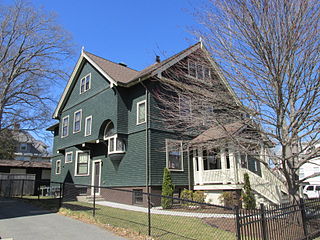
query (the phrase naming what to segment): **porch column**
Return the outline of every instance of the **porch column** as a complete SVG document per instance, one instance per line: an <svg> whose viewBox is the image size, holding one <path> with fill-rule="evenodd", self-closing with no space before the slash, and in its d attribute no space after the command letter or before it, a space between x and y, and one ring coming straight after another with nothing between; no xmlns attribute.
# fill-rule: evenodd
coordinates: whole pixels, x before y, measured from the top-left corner
<svg viewBox="0 0 320 240"><path fill-rule="evenodd" d="M230 175L231 175L233 180L232 183L235 184L237 183L238 179L238 174L236 164L236 154L232 145L231 147L229 144L229 151L228 149L229 154L230 168Z"/></svg>
<svg viewBox="0 0 320 240"><path fill-rule="evenodd" d="M194 181L194 185L199 184L199 171L197 171L198 157L197 150L193 149L192 152L193 150L193 157L192 162L193 160L193 165Z"/></svg>
<svg viewBox="0 0 320 240"><path fill-rule="evenodd" d="M227 184L227 179L228 179L226 175L227 174L226 171L227 165L226 152L225 148L221 148L220 152L221 156L221 164L222 178L223 176L222 182L223 184Z"/></svg>
<svg viewBox="0 0 320 240"><path fill-rule="evenodd" d="M266 169L265 168L265 164L263 163L267 163L268 165L266 158L266 149L263 144L264 143L260 143L260 154L259 158L260 158L259 160L261 161L260 166L262 178L265 178L265 173Z"/></svg>
<svg viewBox="0 0 320 240"><path fill-rule="evenodd" d="M198 177L199 175L199 184L202 185L203 185L203 173L204 169L203 158L203 152L202 147L199 147L198 150L198 161L199 173Z"/></svg>

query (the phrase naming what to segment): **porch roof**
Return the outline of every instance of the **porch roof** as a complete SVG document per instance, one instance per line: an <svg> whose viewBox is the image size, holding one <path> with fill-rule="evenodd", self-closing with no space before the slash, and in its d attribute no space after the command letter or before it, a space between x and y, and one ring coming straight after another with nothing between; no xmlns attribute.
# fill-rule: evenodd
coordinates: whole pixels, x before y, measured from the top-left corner
<svg viewBox="0 0 320 240"><path fill-rule="evenodd" d="M229 137L231 137L245 128L247 125L242 122L235 122L233 123L232 123L220 126L215 126L210 128L195 138L191 141L191 144L197 144L206 142L211 141L213 141Z"/></svg>

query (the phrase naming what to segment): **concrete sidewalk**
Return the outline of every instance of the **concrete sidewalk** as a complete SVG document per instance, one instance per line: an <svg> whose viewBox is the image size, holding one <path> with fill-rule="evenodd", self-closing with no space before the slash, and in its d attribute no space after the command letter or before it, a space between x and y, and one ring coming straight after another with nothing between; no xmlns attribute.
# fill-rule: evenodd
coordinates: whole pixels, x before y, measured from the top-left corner
<svg viewBox="0 0 320 240"><path fill-rule="evenodd" d="M187 217L208 218L235 218L235 214L228 214L208 213L204 213L188 212L172 211L159 209L155 208L151 208L151 214L159 214L163 215L180 216ZM99 205L128 210L142 212L146 213L148 212L148 208L131 205L122 204L113 202L105 201L97 201L96 204Z"/></svg>
<svg viewBox="0 0 320 240"><path fill-rule="evenodd" d="M107 239L114 240L123 240L126 238L119 237L108 231L97 226L81 222L58 214L45 211L19 200L9 199L4 199L0 198L0 238L12 238L15 240L42 240L46 239L51 240L70 240L74 239L79 240L89 240L87 239L103 240Z"/></svg>

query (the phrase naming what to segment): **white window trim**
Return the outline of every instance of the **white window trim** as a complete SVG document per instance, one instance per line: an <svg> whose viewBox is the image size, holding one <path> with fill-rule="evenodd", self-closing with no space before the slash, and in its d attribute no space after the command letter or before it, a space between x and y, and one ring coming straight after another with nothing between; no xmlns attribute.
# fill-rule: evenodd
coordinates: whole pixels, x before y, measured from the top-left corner
<svg viewBox="0 0 320 240"><path fill-rule="evenodd" d="M95 163L98 163L96 162L100 163L99 174L99 186L101 186L101 180L102 164L102 160L100 159L96 160L93 160L92 163L92 171L91 184L93 187L94 181L94 177L95 173L94 175L95 172L94 171ZM94 189L92 186L91 190L91 194L93 197L94 193ZM101 188L99 188L99 192L96 194L100 195L101 191Z"/></svg>
<svg viewBox="0 0 320 240"><path fill-rule="evenodd" d="M89 176L90 174L90 161L91 163L90 154L90 150L85 150L87 151L76 151L75 165L75 169L74 176ZM89 154L88 165L88 174L77 174L77 170L78 158L79 153L83 153L86 152Z"/></svg>
<svg viewBox="0 0 320 240"><path fill-rule="evenodd" d="M170 171L183 172L184 170L184 158L182 142L181 140L167 139L165 139L166 149L166 168ZM169 160L168 143L171 142L178 142L180 143L181 151L181 169L173 169L169 168Z"/></svg>
<svg viewBox="0 0 320 240"><path fill-rule="evenodd" d="M136 124L138 125L146 123L147 117L147 105L146 100L142 100L144 101L137 102L136 107L137 108L136 113ZM141 104L145 104L145 121L141 122L139 122L139 107Z"/></svg>
<svg viewBox="0 0 320 240"><path fill-rule="evenodd" d="M65 155L65 163L72 163L73 159L73 153L71 150L70 152L66 152ZM67 155L71 155L71 161L67 161Z"/></svg>
<svg viewBox="0 0 320 240"><path fill-rule="evenodd" d="M82 109L77 110L79 111L74 112L73 127L73 133L76 133L81 132L81 128L82 118ZM76 121L75 117L78 112L80 112L80 124L79 125L80 127L78 131L75 131L75 123L76 123L75 119Z"/></svg>
<svg viewBox="0 0 320 240"><path fill-rule="evenodd" d="M85 118L85 122L84 133L85 131L84 136L90 136L92 132L92 115L89 116ZM90 134L87 134L87 131L86 133L87 129L87 120L90 119L91 119Z"/></svg>
<svg viewBox="0 0 320 240"><path fill-rule="evenodd" d="M61 174L61 169L62 165L61 164L61 160L57 160L55 166L55 173L56 175ZM58 161L60 164L59 173L57 170Z"/></svg>
<svg viewBox="0 0 320 240"><path fill-rule="evenodd" d="M187 75L192 78L195 79L203 81L207 79L212 79L211 78L211 74L210 67L209 67L206 65L200 63L196 61L194 61L190 59L188 59L188 73ZM195 69L196 77L193 76L189 74L190 72L190 62L193 62L195 65ZM203 78L202 79L198 78L198 65L200 65L202 69ZM205 77L205 68L208 68L209 70L209 74L208 78Z"/></svg>
<svg viewBox="0 0 320 240"><path fill-rule="evenodd" d="M126 147L124 144L124 148L125 150L123 151L117 150L113 151L110 151L110 142L113 141L115 149L116 149L116 145L118 137L118 134L115 134L111 136L104 139L108 141L108 155L111 154L121 153L125 153Z"/></svg>
<svg viewBox="0 0 320 240"><path fill-rule="evenodd" d="M86 75L80 79L80 90L79 88L80 94L82 94L91 89L91 73L90 73ZM84 89L84 90L82 93L81 90L82 80L86 78L88 75L89 77L89 88L88 89Z"/></svg>
<svg viewBox="0 0 320 240"><path fill-rule="evenodd" d="M63 117L62 120L61 127L62 125L61 130L61 138L67 137L69 134L69 127L70 119L68 114L67 116ZM63 135L63 131L64 125L63 127L64 119L68 118L66 119L68 119L67 122L67 134L65 135Z"/></svg>

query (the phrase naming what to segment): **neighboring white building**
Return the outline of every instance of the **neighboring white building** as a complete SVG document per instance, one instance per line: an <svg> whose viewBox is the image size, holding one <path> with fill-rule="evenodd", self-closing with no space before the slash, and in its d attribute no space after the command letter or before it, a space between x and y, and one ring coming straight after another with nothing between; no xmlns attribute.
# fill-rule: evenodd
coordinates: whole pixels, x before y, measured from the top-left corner
<svg viewBox="0 0 320 240"><path fill-rule="evenodd" d="M16 160L29 161L43 161L50 162L51 157L47 149L48 147L46 144L39 140L36 140L31 134L26 131L18 129L14 130L13 131L13 136L17 143L16 145L16 149L14 155L14 159Z"/></svg>
<svg viewBox="0 0 320 240"><path fill-rule="evenodd" d="M318 155L318 156L309 161L309 162L302 165L299 170L299 180L300 180L307 177L317 173L320 173L320 155ZM316 177L309 178L303 182L317 185L320 185L320 175ZM312 147L305 150L304 154L307 154L316 149L320 148L320 143L317 143L319 144L316 144Z"/></svg>

